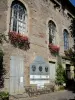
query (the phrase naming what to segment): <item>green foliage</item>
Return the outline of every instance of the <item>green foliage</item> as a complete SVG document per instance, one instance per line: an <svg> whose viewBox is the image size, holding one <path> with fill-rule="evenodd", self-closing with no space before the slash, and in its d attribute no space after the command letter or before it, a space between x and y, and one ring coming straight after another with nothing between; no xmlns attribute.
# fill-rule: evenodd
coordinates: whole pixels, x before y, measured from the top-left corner
<svg viewBox="0 0 75 100"><path fill-rule="evenodd" d="M4 86L4 77L3 77L6 71L5 70L3 66L3 58L4 54L2 48L1 50L2 46L4 40L7 41L5 35L2 33L0 33L0 46L1 44L0 49L0 88L3 88Z"/></svg>
<svg viewBox="0 0 75 100"><path fill-rule="evenodd" d="M65 51L65 54L68 59L69 57L69 59L71 63L71 65L74 65L75 67L75 49L74 51L71 47L69 50Z"/></svg>
<svg viewBox="0 0 75 100"><path fill-rule="evenodd" d="M2 33L0 33L0 44L3 44L4 39L7 43L7 41L6 36Z"/></svg>
<svg viewBox="0 0 75 100"><path fill-rule="evenodd" d="M59 86L58 90L64 90L65 89L64 86Z"/></svg>
<svg viewBox="0 0 75 100"><path fill-rule="evenodd" d="M65 70L61 64L58 64L56 71L56 84L60 85L64 85L62 84L65 83Z"/></svg>
<svg viewBox="0 0 75 100"><path fill-rule="evenodd" d="M71 34L72 37L75 37L75 19L74 17L71 21L71 25L69 27Z"/></svg>
<svg viewBox="0 0 75 100"><path fill-rule="evenodd" d="M4 54L2 50L0 48L0 58L3 57Z"/></svg>
<svg viewBox="0 0 75 100"><path fill-rule="evenodd" d="M5 73L6 72L3 66L3 56L4 54L2 50L0 50L0 87L1 89L4 85L4 77L3 76Z"/></svg>
<svg viewBox="0 0 75 100"><path fill-rule="evenodd" d="M71 25L69 27L71 34L72 38L73 36L74 43L73 48L75 51L75 16L71 21Z"/></svg>
<svg viewBox="0 0 75 100"><path fill-rule="evenodd" d="M0 100L9 100L9 96L8 92L0 92Z"/></svg>
<svg viewBox="0 0 75 100"><path fill-rule="evenodd" d="M69 59L71 63L71 64L75 66L75 19L74 17L71 21L71 25L69 27L71 33L71 37L72 36L74 40L74 43L73 47L66 51L65 52L66 57L69 58Z"/></svg>

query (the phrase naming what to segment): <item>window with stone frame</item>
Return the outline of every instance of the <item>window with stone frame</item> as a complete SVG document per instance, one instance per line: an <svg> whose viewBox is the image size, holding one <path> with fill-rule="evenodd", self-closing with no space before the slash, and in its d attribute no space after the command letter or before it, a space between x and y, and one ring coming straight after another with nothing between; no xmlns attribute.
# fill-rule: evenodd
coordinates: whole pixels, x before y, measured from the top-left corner
<svg viewBox="0 0 75 100"><path fill-rule="evenodd" d="M64 39L64 50L68 50L69 48L69 35L67 30L65 28L63 33Z"/></svg>
<svg viewBox="0 0 75 100"><path fill-rule="evenodd" d="M50 20L48 24L49 30L49 43L57 44L56 43L56 26L54 22Z"/></svg>
<svg viewBox="0 0 75 100"><path fill-rule="evenodd" d="M17 1L13 1L11 7L11 18L10 31L13 31L18 33L25 34L25 33L27 30L27 11L25 7L21 2Z"/></svg>

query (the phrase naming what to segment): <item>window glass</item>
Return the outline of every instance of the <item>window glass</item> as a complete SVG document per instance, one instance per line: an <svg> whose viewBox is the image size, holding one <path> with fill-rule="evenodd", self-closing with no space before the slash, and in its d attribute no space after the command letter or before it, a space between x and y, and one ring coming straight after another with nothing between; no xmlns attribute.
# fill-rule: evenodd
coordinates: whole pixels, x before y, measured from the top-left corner
<svg viewBox="0 0 75 100"><path fill-rule="evenodd" d="M13 31L17 31L17 20L15 18L13 21Z"/></svg>
<svg viewBox="0 0 75 100"><path fill-rule="evenodd" d="M49 27L49 43L51 43L55 44L56 40L55 41L56 36L55 38L56 33L55 35L56 30L56 26L53 21L49 21L49 25L48 23Z"/></svg>
<svg viewBox="0 0 75 100"><path fill-rule="evenodd" d="M68 30L64 30L64 50L70 49L69 48L69 42L68 37L69 39L69 35L67 31Z"/></svg>
<svg viewBox="0 0 75 100"><path fill-rule="evenodd" d="M23 5L17 2L13 4L12 7L11 21L11 31L14 31L18 33L24 34L26 29L26 19L25 21L26 18L24 17L28 17L26 15L26 8L23 6L21 6Z"/></svg>

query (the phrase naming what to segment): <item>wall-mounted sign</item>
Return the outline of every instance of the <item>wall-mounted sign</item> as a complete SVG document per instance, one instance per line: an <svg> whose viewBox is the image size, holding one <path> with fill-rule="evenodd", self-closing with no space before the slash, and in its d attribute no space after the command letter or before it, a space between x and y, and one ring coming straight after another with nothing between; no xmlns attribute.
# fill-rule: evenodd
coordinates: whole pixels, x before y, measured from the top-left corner
<svg viewBox="0 0 75 100"><path fill-rule="evenodd" d="M38 56L37 56L30 66L30 75L49 75L49 65L48 64L42 57Z"/></svg>

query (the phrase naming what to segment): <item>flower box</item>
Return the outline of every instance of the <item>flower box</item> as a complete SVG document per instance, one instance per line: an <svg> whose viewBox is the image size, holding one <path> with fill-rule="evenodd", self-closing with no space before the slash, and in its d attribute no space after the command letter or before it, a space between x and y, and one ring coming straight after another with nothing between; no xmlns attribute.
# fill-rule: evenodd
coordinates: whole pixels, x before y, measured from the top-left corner
<svg viewBox="0 0 75 100"><path fill-rule="evenodd" d="M11 44L12 44L16 47L20 47L18 48L26 50L30 48L30 43L27 36L25 36L19 33L13 32L9 32L9 37Z"/></svg>
<svg viewBox="0 0 75 100"><path fill-rule="evenodd" d="M51 43L49 44L49 48L51 52L52 53L59 53L60 47L57 46Z"/></svg>

